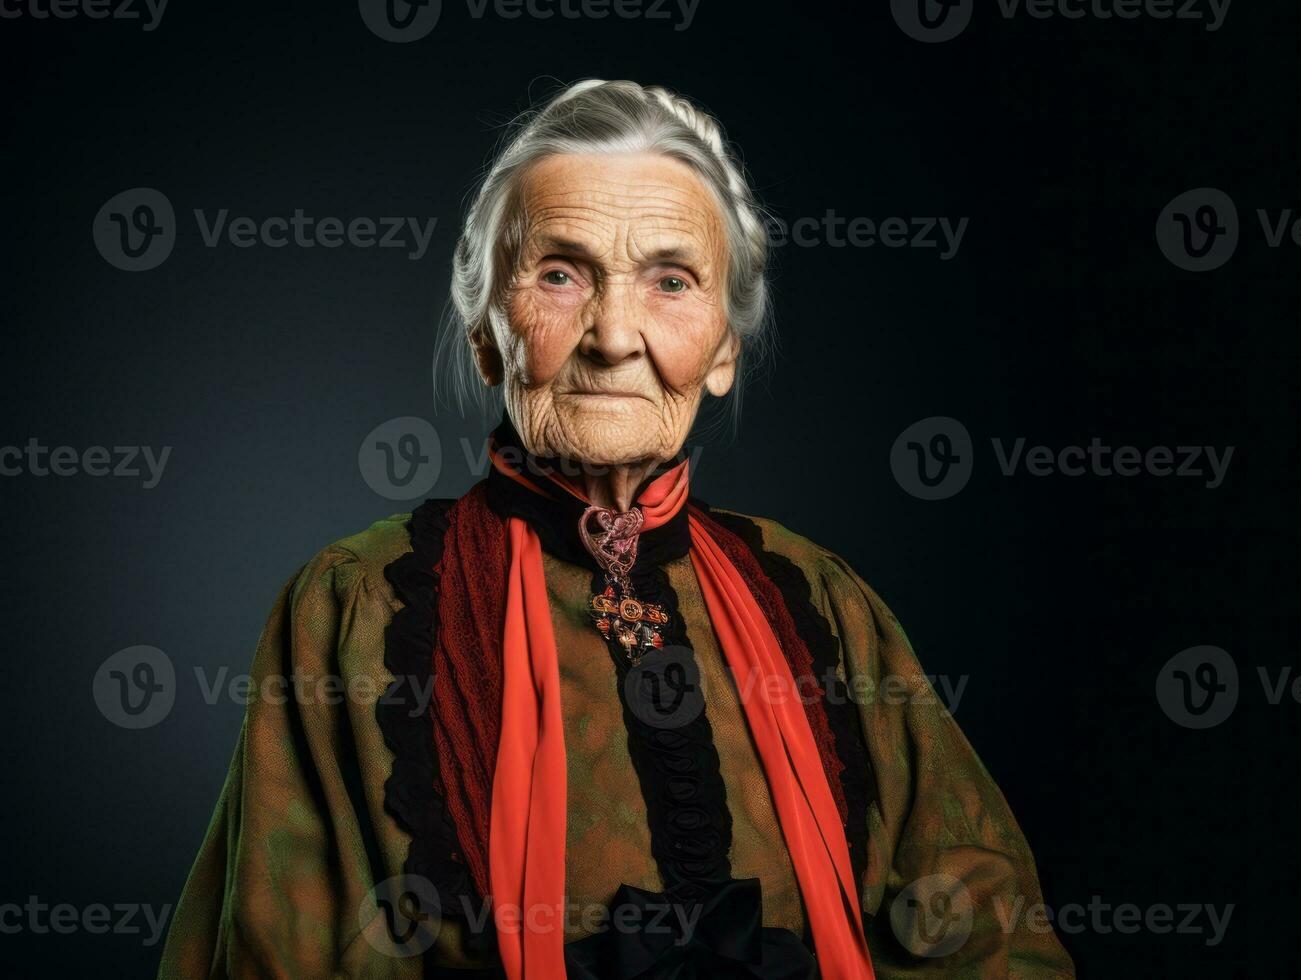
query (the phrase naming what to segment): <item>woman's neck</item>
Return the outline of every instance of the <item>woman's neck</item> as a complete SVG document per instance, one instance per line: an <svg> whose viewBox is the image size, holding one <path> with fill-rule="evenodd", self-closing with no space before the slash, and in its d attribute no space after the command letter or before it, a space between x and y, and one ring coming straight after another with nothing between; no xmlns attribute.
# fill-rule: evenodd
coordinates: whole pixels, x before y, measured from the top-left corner
<svg viewBox="0 0 1301 980"><path fill-rule="evenodd" d="M654 467L653 460L638 463L600 468L602 472L594 473L584 470L583 479L587 498L592 504L621 513L628 511L633 506L637 489Z"/></svg>

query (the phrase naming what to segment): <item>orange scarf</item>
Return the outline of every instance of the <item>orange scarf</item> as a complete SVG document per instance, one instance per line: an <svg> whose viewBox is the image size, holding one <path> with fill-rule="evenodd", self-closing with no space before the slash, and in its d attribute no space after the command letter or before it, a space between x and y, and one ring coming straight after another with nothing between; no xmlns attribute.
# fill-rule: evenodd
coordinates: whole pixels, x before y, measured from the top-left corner
<svg viewBox="0 0 1301 980"><path fill-rule="evenodd" d="M507 522L509 564L503 646L503 696L500 740L492 787L489 857L492 908L502 962L510 980L565 980L562 919L565 899L566 757L561 713L559 668L538 535L524 519L512 516ZM720 646L742 696L742 706L762 763L811 926L821 975L828 980L874 980L844 829L792 673L774 633L744 580L695 514L689 515L690 555ZM689 489L686 461L655 479L637 499L647 531L666 523L685 505ZM493 454L496 468L536 492L551 495ZM551 482L582 500L587 499L574 484L552 476Z"/></svg>

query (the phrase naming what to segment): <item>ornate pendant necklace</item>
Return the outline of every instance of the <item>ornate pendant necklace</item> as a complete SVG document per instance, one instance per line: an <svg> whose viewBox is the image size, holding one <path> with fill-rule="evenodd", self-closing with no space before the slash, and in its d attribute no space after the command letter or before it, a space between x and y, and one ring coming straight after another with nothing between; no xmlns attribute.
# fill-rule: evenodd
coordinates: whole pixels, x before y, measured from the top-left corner
<svg viewBox="0 0 1301 980"><path fill-rule="evenodd" d="M579 522L580 537L604 572L606 584L604 591L591 596L589 612L596 628L604 638L616 640L622 647L630 664L636 667L646 652L663 647L662 630L670 618L661 605L640 600L631 585L629 574L636 560L638 541L644 518L641 510L635 507L624 513L589 505ZM594 533L589 526L594 520L600 530Z"/></svg>

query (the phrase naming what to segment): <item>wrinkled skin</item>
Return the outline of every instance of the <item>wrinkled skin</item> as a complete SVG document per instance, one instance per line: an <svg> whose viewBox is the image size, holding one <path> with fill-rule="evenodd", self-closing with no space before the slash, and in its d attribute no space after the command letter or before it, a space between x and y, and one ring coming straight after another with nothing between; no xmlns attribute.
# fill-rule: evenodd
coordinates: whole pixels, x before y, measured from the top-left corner
<svg viewBox="0 0 1301 980"><path fill-rule="evenodd" d="M705 392L724 396L734 382L739 344L725 317L726 238L717 205L709 190L686 164L657 154L620 155L557 155L538 161L522 178L524 234L506 299L508 334L500 337L472 336L480 371L488 384L504 384L507 410L528 451L537 454L582 462L589 496L596 504L626 511L637 484L657 462L671 458L685 442Z"/></svg>

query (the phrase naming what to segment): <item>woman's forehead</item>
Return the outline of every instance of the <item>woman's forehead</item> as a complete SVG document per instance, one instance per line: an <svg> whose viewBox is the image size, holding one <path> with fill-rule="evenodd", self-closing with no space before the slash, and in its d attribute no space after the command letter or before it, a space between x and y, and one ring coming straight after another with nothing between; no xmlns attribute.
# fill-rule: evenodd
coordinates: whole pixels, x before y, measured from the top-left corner
<svg viewBox="0 0 1301 980"><path fill-rule="evenodd" d="M617 155L559 155L545 158L530 168L523 181L521 200L526 219L526 237L534 247L553 247L563 251L602 251L615 236L634 236L640 249L670 257L673 252L711 250L721 237L721 222L713 196L688 165L659 154L621 154Z"/></svg>

